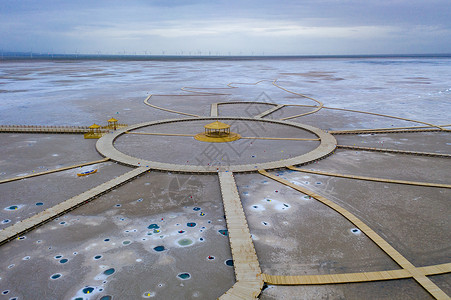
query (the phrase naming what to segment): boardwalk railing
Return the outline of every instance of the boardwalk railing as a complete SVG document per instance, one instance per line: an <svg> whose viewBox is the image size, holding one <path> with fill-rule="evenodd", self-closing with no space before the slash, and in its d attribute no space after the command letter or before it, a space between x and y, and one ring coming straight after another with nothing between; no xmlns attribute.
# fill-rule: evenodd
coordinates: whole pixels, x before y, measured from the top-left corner
<svg viewBox="0 0 451 300"><path fill-rule="evenodd" d="M52 126L30 125L0 125L0 132L7 132L30 133L70 133L81 134L88 133L90 130L88 126ZM101 126L100 131L103 133L109 132L114 126L111 125ZM116 128L123 128L129 126L126 124L119 123L121 124L116 124Z"/></svg>
<svg viewBox="0 0 451 300"><path fill-rule="evenodd" d="M31 133L75 133L80 134L87 133L90 129L86 126L51 126L29 125L0 125L0 132L8 132Z"/></svg>

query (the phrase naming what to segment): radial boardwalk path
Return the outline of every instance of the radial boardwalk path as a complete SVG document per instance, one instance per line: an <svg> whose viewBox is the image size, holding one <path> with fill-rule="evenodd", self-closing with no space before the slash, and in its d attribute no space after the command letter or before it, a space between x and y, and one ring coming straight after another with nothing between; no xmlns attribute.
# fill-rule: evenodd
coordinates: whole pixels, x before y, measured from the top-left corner
<svg viewBox="0 0 451 300"><path fill-rule="evenodd" d="M218 105L231 104L265 104L272 105L275 106L253 117L256 118L262 118L280 109L286 105L280 104L271 103L255 102L221 102L219 103L213 103L211 104L210 117L214 117L218 116Z"/></svg>
<svg viewBox="0 0 451 300"><path fill-rule="evenodd" d="M108 192L116 187L128 182L150 169L147 167L139 167L122 175L69 199L41 212L36 214L31 217L18 222L0 231L0 245L4 244L11 240L48 222L59 216L71 211L103 194Z"/></svg>
<svg viewBox="0 0 451 300"><path fill-rule="evenodd" d="M317 171L300 168L297 168L293 166L288 166L289 169L296 171L307 173L315 174L319 175L337 177L351 179L379 182L402 184L419 186L432 187L447 188L451 188L451 185L447 184L434 183L424 182L420 182L401 180L378 178L363 176L351 175L334 173L321 171Z"/></svg>
<svg viewBox="0 0 451 300"><path fill-rule="evenodd" d="M263 284L263 280L261 276L261 271L258 260L251 237L234 178L233 173L225 171L226 172L218 172L227 225L231 250L234 263L234 267L236 282L233 287L220 297L220 299L255 299L260 294Z"/></svg>
<svg viewBox="0 0 451 300"><path fill-rule="evenodd" d="M432 156L436 157L451 158L451 154L438 153L426 152L421 152L413 151L401 150L389 149L381 148L363 147L359 146L341 145L337 145L337 148L341 149L352 150L372 151L379 152L383 152L399 154L419 155L422 156Z"/></svg>
<svg viewBox="0 0 451 300"><path fill-rule="evenodd" d="M443 131L439 128L431 128L431 126L418 126L414 127L396 127L390 128L368 129L362 129L340 130L331 130L327 132L334 135L351 134L376 134L383 133L381 134L388 133L405 133L428 132L434 132ZM447 127L450 125L439 125L442 127Z"/></svg>
<svg viewBox="0 0 451 300"><path fill-rule="evenodd" d="M210 116L213 117L217 117L218 115L218 103L212 103L211 105L211 109Z"/></svg>
<svg viewBox="0 0 451 300"><path fill-rule="evenodd" d="M280 109L284 107L286 105L280 104L273 104L276 106L263 112L255 116L254 118L262 118Z"/></svg>
<svg viewBox="0 0 451 300"><path fill-rule="evenodd" d="M395 270L379 271L371 272L349 273L336 274L314 275L285 276L281 275L276 275L262 274L264 281L269 284L278 285L304 285L327 284L352 283L357 282L363 282L387 280L410 278L413 276L405 269L399 269ZM426 276L443 274L451 272L451 263L447 263L436 265L416 268L416 270Z"/></svg>
<svg viewBox="0 0 451 300"><path fill-rule="evenodd" d="M99 163L101 163L105 162L109 160L109 158L105 158L100 160L74 165L69 166L41 172L38 172L22 176L19 176L11 178L0 180L0 184L19 180L48 174L67 170L71 169Z"/></svg>
<svg viewBox="0 0 451 300"><path fill-rule="evenodd" d="M356 226L382 250L389 256L404 270L409 274L408 278L412 278L415 280L436 299L449 299L446 293L442 290L425 275L426 274L416 267L379 235L367 225L350 212L334 202L301 186L292 183L275 175L269 173L264 170L259 170L259 173L278 182L290 187L315 199L326 205L340 214ZM361 282L368 281L368 278L362 272L360 275L361 281L354 278L354 282L363 281ZM318 280L316 275L311 275L310 280L313 282ZM285 283L289 284L293 284L293 277ZM379 278L386 276L382 270ZM283 284L283 276L277 279ZM405 278L403 274L398 274L403 276L399 278ZM394 278L386 278L389 279L396 279Z"/></svg>

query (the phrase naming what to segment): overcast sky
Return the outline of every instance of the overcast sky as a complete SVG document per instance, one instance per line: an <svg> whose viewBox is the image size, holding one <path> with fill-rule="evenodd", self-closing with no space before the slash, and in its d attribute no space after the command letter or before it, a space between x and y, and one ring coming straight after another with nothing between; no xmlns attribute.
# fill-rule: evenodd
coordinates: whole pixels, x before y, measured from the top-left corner
<svg viewBox="0 0 451 300"><path fill-rule="evenodd" d="M267 0L216 1L212 0L65 0L0 0L0 47L5 51L23 51L63 53L154 54L174 54L269 55L373 54L451 53L451 0L303 0L299 1Z"/></svg>

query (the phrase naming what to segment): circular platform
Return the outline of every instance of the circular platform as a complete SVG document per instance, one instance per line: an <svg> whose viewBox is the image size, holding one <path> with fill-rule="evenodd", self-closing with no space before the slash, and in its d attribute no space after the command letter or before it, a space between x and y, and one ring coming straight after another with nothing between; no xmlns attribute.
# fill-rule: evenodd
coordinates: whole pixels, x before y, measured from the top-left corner
<svg viewBox="0 0 451 300"><path fill-rule="evenodd" d="M202 133L196 134L194 137L196 140L204 142L216 143L220 143L229 142L235 141L241 138L241 135L231 132L228 136L218 137L213 137L206 135L208 134Z"/></svg>
<svg viewBox="0 0 451 300"><path fill-rule="evenodd" d="M293 165L303 164L320 159L332 153L336 148L337 143L334 137L320 129L312 126L291 122L266 119L218 117L206 117L204 118L174 119L140 123L116 131L108 134L99 139L96 145L97 151L102 155L122 164L136 167L143 166L152 169L176 172L199 173L215 173L219 171L246 172L252 172L262 169L275 169ZM252 163L242 163L226 165L193 165L180 163L178 164L162 161L145 159L124 153L116 148L114 144L117 139L123 136L126 132L130 132L147 127L163 125L173 125L177 122L176 127L189 128L189 123L203 121L208 122L214 120L224 120L242 122L255 122L254 127L261 125L280 125L311 134L319 138L319 145L312 150L290 158ZM283 141L276 141L272 150L277 151L284 143ZM166 155L166 151L171 151L171 144L167 147L159 150L162 157ZM185 153L190 150L182 145L182 149ZM246 137L241 140L229 143L223 143L229 145L241 141ZM148 151L157 151L149 147ZM191 136L186 138L194 140ZM168 142L167 137L163 141Z"/></svg>

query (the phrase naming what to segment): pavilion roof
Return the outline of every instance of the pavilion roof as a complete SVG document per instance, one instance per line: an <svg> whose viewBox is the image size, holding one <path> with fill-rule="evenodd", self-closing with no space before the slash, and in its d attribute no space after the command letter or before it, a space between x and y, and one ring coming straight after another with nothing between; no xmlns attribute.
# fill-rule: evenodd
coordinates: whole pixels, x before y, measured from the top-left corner
<svg viewBox="0 0 451 300"><path fill-rule="evenodd" d="M114 118L112 118L107 121L109 122L117 122L118 120Z"/></svg>
<svg viewBox="0 0 451 300"><path fill-rule="evenodd" d="M94 124L88 127L91 129L97 129L101 127L101 126L98 125L94 123Z"/></svg>
<svg viewBox="0 0 451 300"><path fill-rule="evenodd" d="M214 122L209 124L208 124L204 126L206 129L225 129L230 128L230 125L217 121Z"/></svg>

